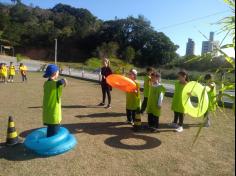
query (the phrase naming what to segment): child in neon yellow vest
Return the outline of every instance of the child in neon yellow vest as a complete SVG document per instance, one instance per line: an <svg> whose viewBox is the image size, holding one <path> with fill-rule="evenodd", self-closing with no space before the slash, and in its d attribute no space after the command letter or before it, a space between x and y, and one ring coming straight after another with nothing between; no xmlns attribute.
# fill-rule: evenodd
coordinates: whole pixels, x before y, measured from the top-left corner
<svg viewBox="0 0 236 176"><path fill-rule="evenodd" d="M172 104L172 111L174 111L174 120L172 124L170 125L175 128L176 128L176 132L183 132L184 115L186 112L186 111L183 105L182 100L182 95L184 87L187 85L188 81L189 81L187 72L183 71L181 71L178 73L178 77L179 81L175 83L175 90L173 99Z"/></svg>
<svg viewBox="0 0 236 176"><path fill-rule="evenodd" d="M165 89L161 84L161 74L156 72L157 73L152 73L151 76L152 86L150 87L150 91L148 99L147 111L148 115L148 124L151 131L152 132L158 132L159 124L159 117L161 116L161 112L162 104L164 96L166 90Z"/></svg>
<svg viewBox="0 0 236 176"><path fill-rule="evenodd" d="M148 69L147 67L147 71L146 75L144 79L144 99L142 103L141 112L143 114L147 107L147 104L149 95L149 91L151 83L151 75L153 72L153 68L149 67Z"/></svg>
<svg viewBox="0 0 236 176"><path fill-rule="evenodd" d="M46 70L44 77L44 78L48 78L44 85L43 109L43 122L47 127L47 137L50 137L56 135L60 127L60 124L62 120L61 100L62 92L62 88L67 85L67 81L64 79L57 81L57 79L59 76L59 68L55 65L49 65Z"/></svg>
<svg viewBox="0 0 236 176"><path fill-rule="evenodd" d="M128 123L132 124L134 127L136 119L136 114L139 113L140 113L140 108L141 103L140 94L140 84L136 81L137 75L137 71L135 69L131 69L129 73L129 78L133 80L136 84L137 86L137 90L135 92L129 93L126 94L126 103L127 119ZM140 122L138 123L141 123L141 118L140 120L139 118ZM141 124L140 125L141 127Z"/></svg>
<svg viewBox="0 0 236 176"><path fill-rule="evenodd" d="M9 75L8 80L9 82L13 82L14 81L14 77L16 74L15 65L14 67L13 62L10 62L9 71Z"/></svg>
<svg viewBox="0 0 236 176"><path fill-rule="evenodd" d="M2 68L2 74L3 82L7 83L8 69L5 63L3 63Z"/></svg>
<svg viewBox="0 0 236 176"><path fill-rule="evenodd" d="M22 63L21 63L19 68L22 78L22 82L26 82L28 80L27 77L27 70L28 70L26 66Z"/></svg>
<svg viewBox="0 0 236 176"><path fill-rule="evenodd" d="M216 86L215 82L212 80L212 76L211 74L207 74L204 79L205 79L207 85L206 85L208 88L209 106L207 113L204 116L206 121L205 123L205 127L210 127L211 124L209 114L211 112L215 112L217 107L217 99L216 94L217 96Z"/></svg>
<svg viewBox="0 0 236 176"><path fill-rule="evenodd" d="M0 63L0 80L2 83L3 79L3 75L2 71L3 63Z"/></svg>

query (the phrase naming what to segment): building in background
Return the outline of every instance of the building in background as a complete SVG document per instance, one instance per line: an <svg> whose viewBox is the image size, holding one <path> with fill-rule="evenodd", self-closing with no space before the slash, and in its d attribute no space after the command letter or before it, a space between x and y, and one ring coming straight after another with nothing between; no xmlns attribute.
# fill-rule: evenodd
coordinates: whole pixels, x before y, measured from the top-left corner
<svg viewBox="0 0 236 176"><path fill-rule="evenodd" d="M211 32L210 35L210 37L208 41L203 41L202 44L202 55L208 53L212 53L213 56L217 57L218 55L217 47L218 49L219 47L219 41L215 41L214 38L214 32Z"/></svg>
<svg viewBox="0 0 236 176"><path fill-rule="evenodd" d="M186 56L191 56L195 55L195 42L191 39L189 37L186 49Z"/></svg>

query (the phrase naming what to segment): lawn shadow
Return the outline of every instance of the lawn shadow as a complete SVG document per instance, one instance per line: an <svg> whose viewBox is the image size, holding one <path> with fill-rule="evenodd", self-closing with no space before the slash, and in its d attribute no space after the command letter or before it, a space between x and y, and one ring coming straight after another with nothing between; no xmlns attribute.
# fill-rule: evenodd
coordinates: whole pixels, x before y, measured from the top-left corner
<svg viewBox="0 0 236 176"><path fill-rule="evenodd" d="M74 117L81 118L88 118L86 117L91 118L106 118L121 117L126 116L126 114L124 113L93 113L95 114L81 115L76 116Z"/></svg>
<svg viewBox="0 0 236 176"><path fill-rule="evenodd" d="M111 135L112 137L105 139L104 143L109 146L115 148L117 148L129 150L143 150L152 149L160 146L161 145L161 141L159 139L142 134L138 134L133 132L131 127L121 122L107 122L103 123L89 123L69 124L63 124L62 126L66 128L73 134L80 134L84 133L96 136L99 135ZM146 143L142 145L130 145L122 143L123 142L121 141L125 139L137 139L142 140ZM37 129L31 129L33 130L28 130L21 133L20 135L21 137L25 137Z"/></svg>
<svg viewBox="0 0 236 176"><path fill-rule="evenodd" d="M39 156L30 151L26 149L22 143L17 144L16 146L10 147L6 146L5 143L1 143L0 146L0 159L2 158L11 161L23 161L32 160L38 158L39 158Z"/></svg>
<svg viewBox="0 0 236 176"><path fill-rule="evenodd" d="M92 135L112 135L112 137L108 138L104 141L105 144L111 147L129 150L143 150L152 149L160 146L161 145L161 141L159 139L145 135L141 134L134 133L131 127L121 122L107 122L103 123L88 123L72 124L68 124L62 125L71 131L71 133L75 134L80 133L84 133ZM142 145L130 145L122 143L123 142L121 141L125 139L137 139L142 140L146 143Z"/></svg>

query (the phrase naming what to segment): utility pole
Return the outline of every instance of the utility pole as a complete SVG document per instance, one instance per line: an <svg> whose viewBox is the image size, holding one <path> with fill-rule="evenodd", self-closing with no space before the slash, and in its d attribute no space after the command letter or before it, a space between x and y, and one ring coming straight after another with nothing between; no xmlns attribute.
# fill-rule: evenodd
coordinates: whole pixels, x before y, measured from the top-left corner
<svg viewBox="0 0 236 176"><path fill-rule="evenodd" d="M57 65L57 54L58 48L57 39L55 39L55 65Z"/></svg>

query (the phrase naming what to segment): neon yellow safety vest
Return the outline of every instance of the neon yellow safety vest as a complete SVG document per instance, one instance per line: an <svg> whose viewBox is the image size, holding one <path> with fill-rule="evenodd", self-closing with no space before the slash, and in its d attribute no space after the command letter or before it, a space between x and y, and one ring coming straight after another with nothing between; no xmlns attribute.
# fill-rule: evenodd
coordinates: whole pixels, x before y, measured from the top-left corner
<svg viewBox="0 0 236 176"><path fill-rule="evenodd" d="M210 91L208 92L209 102L209 106L208 111L213 112L215 112L217 107L217 96L216 98L217 93L216 86L213 87L215 88L210 88Z"/></svg>
<svg viewBox="0 0 236 176"><path fill-rule="evenodd" d="M6 66L3 66L2 69L2 75L5 77L7 77L8 70Z"/></svg>
<svg viewBox="0 0 236 176"><path fill-rule="evenodd" d="M48 81L44 83L44 88L43 107L43 123L49 125L60 124L62 119L61 100L62 90L62 86L57 87L57 81Z"/></svg>
<svg viewBox="0 0 236 176"><path fill-rule="evenodd" d="M150 93L148 98L147 113L149 114L153 114L155 116L160 117L161 115L161 110L158 106L158 104L159 98L161 93L165 94L166 90L161 84L160 86L154 87L155 86L150 87Z"/></svg>
<svg viewBox="0 0 236 176"><path fill-rule="evenodd" d="M177 82L175 85L175 91L174 96L172 102L172 111L180 113L185 113L186 111L183 105L182 100L182 96L183 90L185 86L186 85L179 83L181 82Z"/></svg>
<svg viewBox="0 0 236 176"><path fill-rule="evenodd" d="M136 82L135 82L138 88L138 93L132 92L134 93L127 93L126 96L126 108L129 110L137 110L141 108L141 104L140 91L140 84Z"/></svg>
<svg viewBox="0 0 236 176"><path fill-rule="evenodd" d="M11 76L15 76L16 72L15 74L15 66L10 66L9 69L9 75Z"/></svg>
<svg viewBox="0 0 236 176"><path fill-rule="evenodd" d="M144 81L144 97L147 98L148 98L149 95L150 83L151 78L149 76L145 76Z"/></svg>

